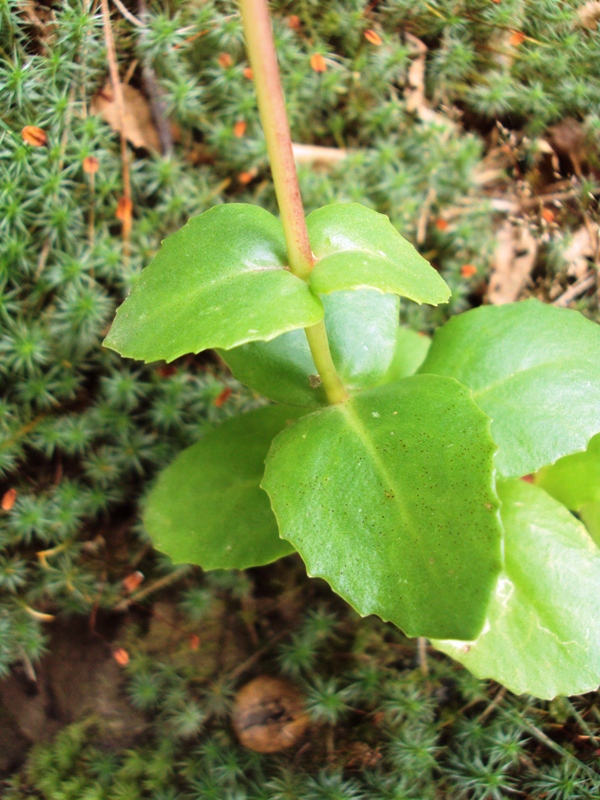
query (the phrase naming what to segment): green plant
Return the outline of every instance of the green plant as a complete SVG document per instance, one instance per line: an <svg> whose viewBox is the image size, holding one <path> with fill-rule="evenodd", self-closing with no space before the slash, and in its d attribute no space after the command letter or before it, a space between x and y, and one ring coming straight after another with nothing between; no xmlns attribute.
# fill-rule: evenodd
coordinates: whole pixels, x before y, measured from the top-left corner
<svg viewBox="0 0 600 800"><path fill-rule="evenodd" d="M536 701L530 697L518 698L474 679L471 674L436 653L428 654L428 676L416 665L416 650L397 629L374 620L361 620L326 590L313 584L308 588L312 601L322 593L318 615L303 614L290 623L289 638L309 640L318 654L305 676L295 675L294 681L307 696L313 721L305 744L274 755L251 754L234 739L230 724L212 710L214 684L227 678L227 668L216 659L207 675L202 653L189 654L189 632L197 629L194 617L184 613L175 616L180 632L169 651L157 653L153 641L133 625L123 642L130 649L131 659L125 670L130 698L139 698L140 686L151 682L159 688L155 703L144 706L147 727L133 745L116 743L96 716L65 728L54 740L33 747L22 770L0 789L8 800L99 798L105 800L126 797L153 800L244 797L253 800L362 797L366 800L452 800L511 796L516 789L527 796L593 800L600 790L596 755L599 727L596 693L569 703ZM252 674L276 671L278 662L289 650L289 640L279 641L261 639L261 655L235 683L246 681ZM177 734L187 703L206 712L204 724L192 739ZM279 604L291 586L305 586L301 570L294 561L288 562L287 585L275 599ZM223 593L224 608L215 611L215 621L221 629L235 603L231 596ZM336 724L332 723L333 699L341 699Z"/></svg>
<svg viewBox="0 0 600 800"><path fill-rule="evenodd" d="M599 613L600 552L581 523L539 487L518 480L586 446L600 428L600 330L575 312L546 307L536 301L470 311L439 329L421 366L425 346L398 326L398 295L420 303L443 304L451 293L442 278L383 217L357 204L326 205L304 219L267 8L263 0L241 0L240 6L282 222L258 207L236 204L220 205L193 219L165 243L119 311L105 344L123 355L151 362L218 347L237 378L281 405L268 406L222 425L183 453L161 476L147 503L144 522L157 547L178 561L199 563L206 568L240 568L267 563L297 549L311 574L321 576L362 614L376 613L413 636L426 636L481 677L493 677L514 690L544 697L592 690L600 682Z"/></svg>

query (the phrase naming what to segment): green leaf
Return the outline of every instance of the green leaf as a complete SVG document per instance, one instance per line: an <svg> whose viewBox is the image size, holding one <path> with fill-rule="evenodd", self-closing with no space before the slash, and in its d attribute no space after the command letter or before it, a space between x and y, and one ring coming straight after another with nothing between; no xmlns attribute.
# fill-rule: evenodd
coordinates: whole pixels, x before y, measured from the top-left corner
<svg viewBox="0 0 600 800"><path fill-rule="evenodd" d="M600 547L600 501L596 501L592 502L588 502L581 506L578 512L581 519L595 543Z"/></svg>
<svg viewBox="0 0 600 800"><path fill-rule="evenodd" d="M279 538L276 521L270 507L268 497L259 487L264 470L264 460L274 436L303 412L281 406L269 406L229 419L185 450L160 475L145 504L144 524L157 549L165 553L176 563L194 563L206 569L240 569L269 563L294 551L290 545Z"/></svg>
<svg viewBox="0 0 600 800"><path fill-rule="evenodd" d="M326 294L340 290L370 288L407 297L419 303L439 304L447 302L451 293L445 282L437 272L393 226L387 217L356 203L328 205L313 212L306 218L311 246L317 262L311 274L311 286L317 294Z"/></svg>
<svg viewBox="0 0 600 800"><path fill-rule="evenodd" d="M560 504L536 486L514 479L499 485L505 536L505 571L499 578L489 609L485 629L475 641L437 641L433 644L462 663L479 678L492 678L516 693L526 693L548 699L558 695L578 694L595 690L600 682L600 551L581 524Z"/></svg>
<svg viewBox="0 0 600 800"><path fill-rule="evenodd" d="M591 439L586 451L568 456L558 460L555 464L544 468L537 473L535 483L568 508L578 513L596 543L600 545L600 434Z"/></svg>
<svg viewBox="0 0 600 800"><path fill-rule="evenodd" d="M506 477L517 477L534 472L568 454L585 449L590 438L600 431L600 327L577 312L545 305L534 299L523 302L500 306L487 306L470 311L452 319L435 334L431 348L420 372L451 376L472 389L474 400L492 420L492 435L499 447L496 462L499 472Z"/></svg>
<svg viewBox="0 0 600 800"><path fill-rule="evenodd" d="M375 385L381 380L389 366L394 353L398 325L399 301L398 296L366 290L354 292L338 292L322 298L325 311L325 320L332 357L341 378L347 389L353 391ZM275 401L299 406L318 407L328 404L325 393L317 381L317 373L304 331L298 330L284 334L269 342L252 343L221 353L236 378L256 391Z"/></svg>
<svg viewBox="0 0 600 800"><path fill-rule="evenodd" d="M409 635L434 636L436 631L468 632L471 639L481 630L490 593L500 568L501 531L497 509L498 502L493 486L493 455L495 448L489 434L489 421L471 400L467 389L453 380L434 376L412 376L396 383L366 390L347 401L304 417L275 438L267 459L262 485L268 493L283 536L301 553L310 575L322 577L362 615L374 613L402 628Z"/></svg>
<svg viewBox="0 0 600 800"><path fill-rule="evenodd" d="M414 374L419 368L425 359L431 344L431 339L427 336L416 332L409 328L399 326L397 330L395 352L391 363L381 383L389 383Z"/></svg>
<svg viewBox="0 0 600 800"><path fill-rule="evenodd" d="M536 477L535 482L549 494L572 510L579 511L585 504L600 501L600 435L592 438L586 451L567 456L559 460L554 464L541 470Z"/></svg>
<svg viewBox="0 0 600 800"><path fill-rule="evenodd" d="M214 347L229 348L251 341L271 339L286 331L317 323L323 316L322 305L305 283L285 268L287 261L284 236L280 222L263 208L244 204L219 205L192 219L179 231L165 240L153 261L143 271L137 284L120 308L104 345L125 356L149 362L159 360L171 361L182 355Z"/></svg>

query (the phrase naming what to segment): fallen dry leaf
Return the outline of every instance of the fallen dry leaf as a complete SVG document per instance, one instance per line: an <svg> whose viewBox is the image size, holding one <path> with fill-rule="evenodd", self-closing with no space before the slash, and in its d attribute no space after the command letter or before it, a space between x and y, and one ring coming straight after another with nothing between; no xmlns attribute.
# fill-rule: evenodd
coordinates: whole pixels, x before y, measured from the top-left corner
<svg viewBox="0 0 600 800"><path fill-rule="evenodd" d="M526 226L517 226L506 220L497 232L497 245L488 288L488 299L491 304L500 305L516 301L527 283L536 261L538 245L536 240Z"/></svg>
<svg viewBox="0 0 600 800"><path fill-rule="evenodd" d="M128 84L122 84L124 109L123 132L126 139L136 148L142 148L154 152L160 152L160 139L153 121L149 103L141 92ZM104 87L92 98L91 107L91 112L100 115L113 131L121 133L120 119L116 103L114 99L111 84L108 80Z"/></svg>
<svg viewBox="0 0 600 800"><path fill-rule="evenodd" d="M593 259L595 251L595 242L592 241L591 233L595 233L595 238L598 239L598 226L594 226L591 231L587 226L583 225L573 234L562 254L564 261L567 265L567 275L575 277L579 279L587 275L589 268L589 264L588 259Z"/></svg>
<svg viewBox="0 0 600 800"><path fill-rule="evenodd" d="M581 168L586 159L585 145L586 143L586 133L582 123L571 117L567 117L548 129L548 139L553 149L560 155L566 156L571 160L575 174L581 176L582 172Z"/></svg>
<svg viewBox="0 0 600 800"><path fill-rule="evenodd" d="M298 688L286 680L268 676L259 676L248 683L237 693L233 713L233 727L241 744L251 750L262 753L275 753L293 746L302 738L309 725L309 719L304 708L303 697Z"/></svg>
<svg viewBox="0 0 600 800"><path fill-rule="evenodd" d="M345 765L345 769L357 769L363 771L367 769L375 769L380 763L383 757L379 748L373 748L365 742L358 741L350 744L347 748L344 754L347 759Z"/></svg>
<svg viewBox="0 0 600 800"><path fill-rule="evenodd" d="M17 490L14 488L9 488L4 494L2 498L1 505L2 510L6 511L10 511L13 507L15 503L17 496Z"/></svg>
<svg viewBox="0 0 600 800"><path fill-rule="evenodd" d="M45 7L42 3L37 3L32 0L25 0L25 2L19 3L19 10L31 25L37 28L43 41L47 40L54 31L56 27L54 20L54 16L53 9Z"/></svg>
<svg viewBox="0 0 600 800"><path fill-rule="evenodd" d="M424 122L431 122L439 120L444 122L445 127L452 123L446 118L431 109L426 99L425 88L426 55L428 51L427 45L415 36L407 32L404 37L411 49L413 57L407 75L407 81L404 91L407 110L416 113Z"/></svg>
<svg viewBox="0 0 600 800"><path fill-rule="evenodd" d="M598 27L598 22L600 19L600 2L597 0L592 0L586 3L578 9L577 14L581 27L593 30Z"/></svg>
<svg viewBox="0 0 600 800"><path fill-rule="evenodd" d="M21 134L24 141L28 144L35 147L41 147L47 144L47 136L44 130L38 127L29 125L22 128Z"/></svg>

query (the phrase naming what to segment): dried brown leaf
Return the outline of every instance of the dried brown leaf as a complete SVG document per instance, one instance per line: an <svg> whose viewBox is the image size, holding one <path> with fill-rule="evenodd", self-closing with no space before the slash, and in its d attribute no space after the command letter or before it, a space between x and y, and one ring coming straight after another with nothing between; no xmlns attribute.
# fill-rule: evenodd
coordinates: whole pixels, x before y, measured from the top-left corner
<svg viewBox="0 0 600 800"><path fill-rule="evenodd" d="M139 90L127 84L122 85L124 109L123 132L127 140L136 148L142 148L154 152L160 152L160 139L153 121L149 102ZM91 103L91 112L100 115L115 132L121 133L121 128L117 105L114 99L111 84L108 80L103 89L94 96Z"/></svg>
<svg viewBox="0 0 600 800"><path fill-rule="evenodd" d="M563 259L567 265L567 275L575 277L579 279L587 275L589 267L588 259L593 259L595 250L595 243L592 239L592 233L595 233L595 238L598 239L598 225L591 230L590 227L583 225L573 234L562 254Z"/></svg>
<svg viewBox="0 0 600 800"><path fill-rule="evenodd" d="M586 3L578 9L577 14L581 27L593 30L597 29L600 18L600 2L597 0L592 0Z"/></svg>
<svg viewBox="0 0 600 800"><path fill-rule="evenodd" d="M527 283L535 264L538 250L538 243L527 227L515 225L509 221L505 221L497 233L497 244L494 261L488 287L488 299L491 304L500 305L516 301Z"/></svg>

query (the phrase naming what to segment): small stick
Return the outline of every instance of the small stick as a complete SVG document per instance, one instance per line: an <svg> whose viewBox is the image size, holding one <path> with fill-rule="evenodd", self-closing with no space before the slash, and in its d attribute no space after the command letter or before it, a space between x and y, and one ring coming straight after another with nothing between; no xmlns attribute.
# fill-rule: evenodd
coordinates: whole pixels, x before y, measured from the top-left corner
<svg viewBox="0 0 600 800"><path fill-rule="evenodd" d="M125 598L116 604L113 608L114 611L126 611L129 605L133 603L137 603L151 594L176 582L181 578L188 573L188 566L186 565L163 577L150 584L135 594L130 597Z"/></svg>
<svg viewBox="0 0 600 800"><path fill-rule="evenodd" d="M560 307L567 307L571 301L577 298L593 287L597 279L595 274L588 273L570 287L552 303L554 305Z"/></svg>
<svg viewBox="0 0 600 800"><path fill-rule="evenodd" d="M145 23L136 17L133 13L129 11L123 3L119 0L113 0L113 2L116 7L123 16L125 18L130 22L136 26L143 28L145 27Z"/></svg>
<svg viewBox="0 0 600 800"><path fill-rule="evenodd" d="M419 663L422 675L425 677L429 677L429 669L427 659L427 639L424 637L418 637L418 649Z"/></svg>
<svg viewBox="0 0 600 800"><path fill-rule="evenodd" d="M507 689L503 685L496 694L493 699L490 703L478 718L479 723L480 722L487 718L500 703L502 701L506 694Z"/></svg>

